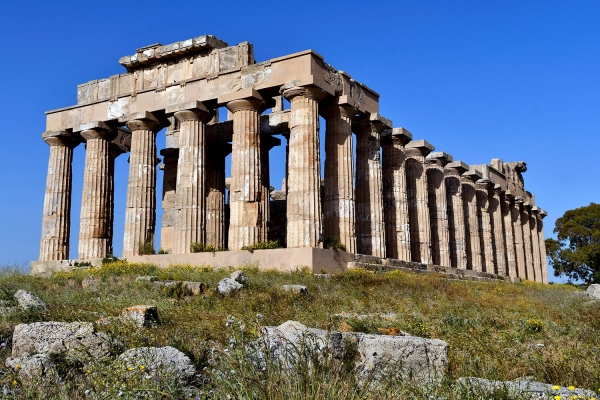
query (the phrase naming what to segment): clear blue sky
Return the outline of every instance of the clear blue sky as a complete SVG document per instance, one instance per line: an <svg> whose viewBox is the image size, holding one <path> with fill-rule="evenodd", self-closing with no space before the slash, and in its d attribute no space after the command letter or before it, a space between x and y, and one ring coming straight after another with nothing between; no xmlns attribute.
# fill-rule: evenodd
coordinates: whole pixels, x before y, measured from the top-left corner
<svg viewBox="0 0 600 400"><path fill-rule="evenodd" d="M206 34L214 35L231 44L247 41L253 43L257 62L310 48L322 54L328 63L345 71L380 93L381 114L411 131L415 139L427 139L434 147L470 164L484 163L495 157L510 161L525 160L529 169L524 176L527 189L536 194L538 205L550 212L545 222L547 236L551 235L555 220L566 210L600 201L600 175L597 161L600 138L600 1L397 1L391 2L337 1L272 2L138 1L4 1L2 5L0 15L0 36L2 40L0 108L2 119L0 154L3 167L0 173L0 265L25 263L38 258L43 198L49 150L39 136L45 129L44 111L76 104L76 85L124 71L117 60L145 45L160 42L164 44ZM115 250L121 251L127 171L126 158L117 160ZM73 193L72 257L76 257L84 152L82 145L75 153ZM282 151L273 151L273 186L280 186ZM159 148L164 147L164 138L158 138Z"/></svg>

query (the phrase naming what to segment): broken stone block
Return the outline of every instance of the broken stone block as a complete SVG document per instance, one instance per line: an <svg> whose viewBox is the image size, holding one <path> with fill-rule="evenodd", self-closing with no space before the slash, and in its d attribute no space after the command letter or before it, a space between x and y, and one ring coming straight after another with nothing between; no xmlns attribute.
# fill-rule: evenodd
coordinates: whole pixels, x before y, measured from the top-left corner
<svg viewBox="0 0 600 400"><path fill-rule="evenodd" d="M586 291L586 294L593 299L598 300L600 300L600 284L591 284Z"/></svg>
<svg viewBox="0 0 600 400"><path fill-rule="evenodd" d="M25 381L29 381L43 377L51 370L55 367L47 354L36 354L34 355L14 358L10 357L6 359L5 366L14 370L19 376L19 378Z"/></svg>
<svg viewBox="0 0 600 400"><path fill-rule="evenodd" d="M199 295L203 293L206 289L206 284L202 282L186 281L177 281L171 280L173 281L154 281L153 283L158 286L167 287L174 286L180 283L182 284L186 292L186 295Z"/></svg>
<svg viewBox="0 0 600 400"><path fill-rule="evenodd" d="M292 284L294 285L284 285L283 284L282 289L289 292L297 293L306 295L308 294L308 290L306 286Z"/></svg>
<svg viewBox="0 0 600 400"><path fill-rule="evenodd" d="M558 389L554 389L553 385L539 382L524 380L512 382L510 381L495 381L479 378L467 377L459 378L457 382L465 387L479 398L485 396L485 398L498 392L503 394L507 394L512 398L539 399L546 399L550 398L563 400L581 398L591 399L596 397L594 391L578 388L571 389L566 387L558 387Z"/></svg>
<svg viewBox="0 0 600 400"><path fill-rule="evenodd" d="M153 282L158 280L158 277L156 276L140 276L135 279L136 282Z"/></svg>
<svg viewBox="0 0 600 400"><path fill-rule="evenodd" d="M235 291L242 289L243 285L239 283L233 279L229 278L223 278L218 284L218 285L217 289L219 293L224 294L229 294Z"/></svg>
<svg viewBox="0 0 600 400"><path fill-rule="evenodd" d="M46 303L33 293L28 292L24 290L18 290L14 295L15 300L16 300L19 307L25 310L43 310L47 308Z"/></svg>
<svg viewBox="0 0 600 400"><path fill-rule="evenodd" d="M233 272L230 276L230 278L241 284L245 286L249 283L249 279L245 273L241 270L238 270Z"/></svg>
<svg viewBox="0 0 600 400"><path fill-rule="evenodd" d="M190 358L180 351L170 346L160 348L148 347L134 348L126 351L118 357L120 361L124 363L126 367L138 370L142 367L144 371L153 376L159 372L162 374L175 375L180 379L188 378L194 375L196 372L195 368Z"/></svg>
<svg viewBox="0 0 600 400"><path fill-rule="evenodd" d="M140 305L129 307L124 309L121 314L121 320L124 322L132 323L140 327L146 327L160 324L160 322L157 308L156 306Z"/></svg>

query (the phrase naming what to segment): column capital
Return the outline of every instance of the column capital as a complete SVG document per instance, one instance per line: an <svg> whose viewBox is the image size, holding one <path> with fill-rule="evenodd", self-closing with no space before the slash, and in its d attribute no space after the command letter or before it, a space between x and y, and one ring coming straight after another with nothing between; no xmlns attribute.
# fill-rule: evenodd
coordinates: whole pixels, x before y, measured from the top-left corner
<svg viewBox="0 0 600 400"><path fill-rule="evenodd" d="M416 140L412 141L405 145L405 152L407 156L421 156L425 157L436 148L431 144L425 140Z"/></svg>
<svg viewBox="0 0 600 400"><path fill-rule="evenodd" d="M426 163L429 165L434 166L438 166L443 168L444 166L453 161L453 157L449 154L444 152L432 152L426 156Z"/></svg>
<svg viewBox="0 0 600 400"><path fill-rule="evenodd" d="M317 101L321 101L327 97L327 92L317 87L309 86L297 86L295 81L283 85L280 89L280 93L289 101L295 97L302 96L313 99Z"/></svg>
<svg viewBox="0 0 600 400"><path fill-rule="evenodd" d="M108 141L114 140L117 136L117 131L111 128L105 123L101 121L94 121L78 125L74 129L74 131L79 131L81 136L86 140L95 139L102 139Z"/></svg>
<svg viewBox="0 0 600 400"><path fill-rule="evenodd" d="M146 111L142 111L125 115L118 120L121 122L125 122L126 126L132 131L139 130L148 130L156 133L164 127L169 125L168 121L162 121L152 113Z"/></svg>
<svg viewBox="0 0 600 400"><path fill-rule="evenodd" d="M403 147L412 140L412 134L406 129L402 127L397 128L387 129L381 133L381 141L382 145L393 144L393 142L399 142Z"/></svg>
<svg viewBox="0 0 600 400"><path fill-rule="evenodd" d="M506 189L499 184L495 184L494 186L494 190L498 195L506 192Z"/></svg>
<svg viewBox="0 0 600 400"><path fill-rule="evenodd" d="M470 169L466 171L460 176L462 177L473 182L477 181L483 177L481 172L477 169L469 168Z"/></svg>
<svg viewBox="0 0 600 400"><path fill-rule="evenodd" d="M541 219L544 219L548 214L545 210L541 209L540 208L539 215Z"/></svg>
<svg viewBox="0 0 600 400"><path fill-rule="evenodd" d="M324 118L335 117L341 117L348 118L352 119L357 113L357 109L351 105L347 104L329 104L324 107L320 107L320 113Z"/></svg>
<svg viewBox="0 0 600 400"><path fill-rule="evenodd" d="M475 183L476 184L476 188L483 190L487 190L492 189L494 185L492 181L486 178L480 178L482 179L478 179Z"/></svg>
<svg viewBox="0 0 600 400"><path fill-rule="evenodd" d="M376 131L380 134L386 130L391 129L393 125L392 121L384 117L377 113L366 114L360 115L354 118L352 125L353 130L361 132L359 133Z"/></svg>
<svg viewBox="0 0 600 400"><path fill-rule="evenodd" d="M172 115L176 118L178 122L182 122L192 120L199 120L204 123L208 122L214 117L215 113L210 111L202 102L198 101L192 101L168 106L165 110L167 115Z"/></svg>
<svg viewBox="0 0 600 400"><path fill-rule="evenodd" d="M73 148L77 146L80 141L71 133L67 131L49 131L42 133L42 139L50 146L59 146Z"/></svg>
<svg viewBox="0 0 600 400"><path fill-rule="evenodd" d="M461 161L454 161L445 165L444 170L445 175L450 175L454 174L459 176L469 170L469 166L465 163Z"/></svg>

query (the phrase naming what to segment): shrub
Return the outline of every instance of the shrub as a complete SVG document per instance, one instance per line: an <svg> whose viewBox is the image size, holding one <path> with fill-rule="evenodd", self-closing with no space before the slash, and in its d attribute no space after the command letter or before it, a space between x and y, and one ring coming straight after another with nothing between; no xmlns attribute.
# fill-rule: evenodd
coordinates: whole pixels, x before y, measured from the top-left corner
<svg viewBox="0 0 600 400"><path fill-rule="evenodd" d="M155 253L154 245L152 243L148 242L140 242L138 248L138 255L154 255Z"/></svg>
<svg viewBox="0 0 600 400"><path fill-rule="evenodd" d="M247 251L253 252L254 250L273 249L281 248L282 247L279 242L280 241L275 240L271 240L269 241L261 241L245 246L242 247L241 250L249 250Z"/></svg>
<svg viewBox="0 0 600 400"><path fill-rule="evenodd" d="M169 251L164 249L160 248L158 252L158 254L169 254Z"/></svg>
<svg viewBox="0 0 600 400"><path fill-rule="evenodd" d="M333 237L329 238L326 238L324 242L324 248L333 250L338 251L346 251L346 247L341 241L339 237Z"/></svg>
<svg viewBox="0 0 600 400"><path fill-rule="evenodd" d="M221 247L215 247L214 245L210 244L195 242L190 244L190 250L192 253L211 252L213 253L219 251L226 251L228 250Z"/></svg>

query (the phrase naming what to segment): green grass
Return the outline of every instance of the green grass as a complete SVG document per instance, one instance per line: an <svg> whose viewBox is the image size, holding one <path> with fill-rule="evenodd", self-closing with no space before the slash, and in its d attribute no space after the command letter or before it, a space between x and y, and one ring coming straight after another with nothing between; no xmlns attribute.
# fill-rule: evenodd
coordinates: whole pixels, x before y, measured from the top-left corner
<svg viewBox="0 0 600 400"><path fill-rule="evenodd" d="M290 273L244 268L251 284L232 296L226 297L216 292L217 282L230 274L231 270L206 267L176 266L162 269L149 264L131 264L118 260L99 267L54 274L52 278L31 277L12 270L0 274L0 299L9 300L18 289L30 290L49 304L48 311L8 316L0 320L0 341L8 344L0 349L0 362L10 355L12 331L17 323L39 321L95 321L103 317L118 316L123 308L139 304L149 304L158 306L162 326L140 330L122 325L97 328L107 331L126 348L145 346L174 346L189 355L199 370L211 377L213 384L194 383L199 393L213 390L214 398L257 398L280 399L411 398L446 397L450 399L480 398L452 384L460 376L473 376L506 381L528 376L538 381L565 386L572 385L593 390L600 388L600 304L580 295L581 290L569 285L545 285L528 282L516 284L449 281L438 275L419 275L397 272L378 274L359 270L329 279L317 279L305 269ZM264 372L254 370L242 356L242 345L255 339L260 326L278 325L288 320L296 320L310 327L335 330L349 330L381 334L403 331L419 336L445 340L450 344L448 379L439 385L426 387L390 381L377 387L355 385L351 377L326 364L306 366L301 374L277 371L270 364ZM107 398L122 390L124 398L135 393L125 391L156 384L150 398L180 398L182 385L176 382L150 383L136 375L128 378L109 365L97 364L88 372L74 370L68 373L67 384L53 385L50 377L41 385L23 386L10 370L0 378L4 386L20 386L19 398L87 398L83 390L108 391ZM157 275L159 280L203 281L210 289L203 296L187 297L176 296L149 283L134 282L138 275ZM301 296L280 290L282 284L300 284L308 287L309 296ZM333 317L342 312L360 314L397 314L394 318L376 316L366 319ZM89 275L100 279L97 290L83 289L80 282ZM227 353L222 351L232 340L239 345ZM508 398L497 392L492 398ZM226 367L215 368L215 360Z"/></svg>

